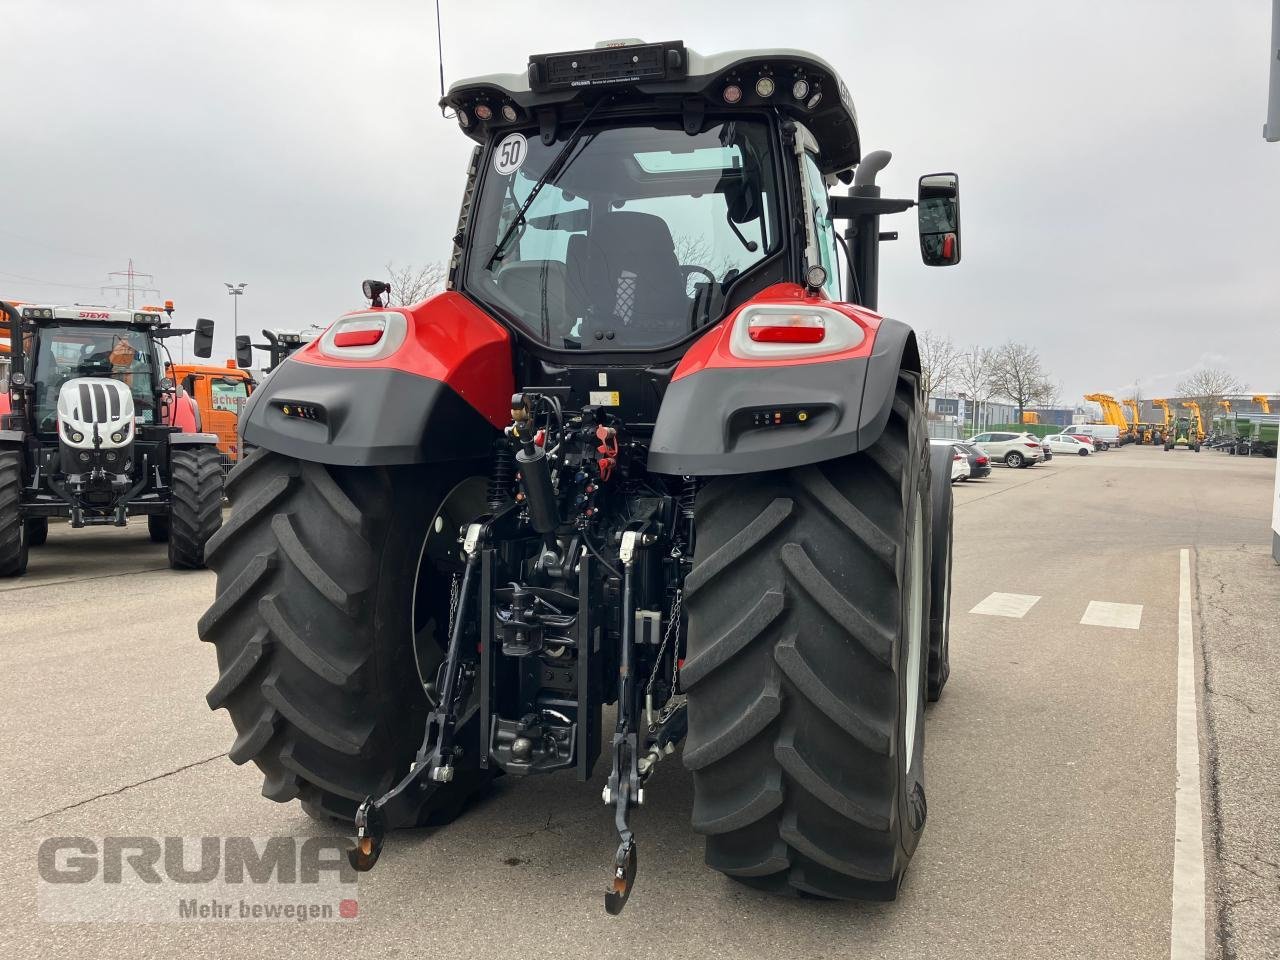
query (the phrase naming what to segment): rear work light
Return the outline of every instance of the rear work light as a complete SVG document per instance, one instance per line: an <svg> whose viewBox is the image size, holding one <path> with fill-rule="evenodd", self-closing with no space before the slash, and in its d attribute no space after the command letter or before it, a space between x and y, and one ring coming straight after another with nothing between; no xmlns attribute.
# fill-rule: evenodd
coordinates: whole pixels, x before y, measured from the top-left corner
<svg viewBox="0 0 1280 960"><path fill-rule="evenodd" d="M782 304L760 304L745 306L736 318L730 340L730 351L736 356L746 359L775 359L796 358L843 352L860 346L867 337L860 325L844 313L829 307L813 304L791 306Z"/></svg>
<svg viewBox="0 0 1280 960"><path fill-rule="evenodd" d="M748 322L748 334L751 340L764 343L797 343L808 344L821 342L825 337L825 320L820 314L807 312L795 312L791 313L757 316L752 316Z"/></svg>
<svg viewBox="0 0 1280 960"><path fill-rule="evenodd" d="M340 347L349 347L368 346L377 343L382 337L385 327L380 323L375 327L369 327L365 329L348 329L336 334L334 338L334 345Z"/></svg>
<svg viewBox="0 0 1280 960"><path fill-rule="evenodd" d="M385 358L395 352L404 343L407 327L404 315L397 311L373 311L344 316L331 326L320 339L319 348L323 354L337 359L362 360L376 360Z"/></svg>

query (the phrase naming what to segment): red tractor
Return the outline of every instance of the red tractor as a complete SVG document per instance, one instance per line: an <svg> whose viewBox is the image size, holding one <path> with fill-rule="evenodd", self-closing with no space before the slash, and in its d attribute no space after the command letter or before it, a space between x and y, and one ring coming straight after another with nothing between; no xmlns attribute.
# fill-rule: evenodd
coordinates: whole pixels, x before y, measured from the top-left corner
<svg viewBox="0 0 1280 960"><path fill-rule="evenodd" d="M266 797L354 825L353 865L371 868L390 829L452 819L492 780L569 770L586 783L603 753L603 794L620 834L604 895L609 912L622 910L637 872L631 818L662 762L680 747L694 782L693 823L712 867L756 888L837 898L893 899L924 827L924 706L947 682L951 546L950 451L928 446L916 337L907 325L875 313L881 217L918 204L882 197L874 179L889 154L863 155L849 91L825 61L787 49L703 56L673 41L534 56L525 72L456 83L442 101L474 142L446 291L412 307L384 307L385 283L366 281L370 308L345 315L278 369L249 399L241 429L252 452L227 481L233 513L208 550L218 592L199 629L216 646L220 675L207 702L228 710L237 732L229 757L261 768ZM923 262L950 266L961 259L956 176L922 177L918 201Z"/></svg>
<svg viewBox="0 0 1280 960"><path fill-rule="evenodd" d="M171 568L202 568L206 541L221 522L222 495L217 436L201 432L196 402L165 375L166 364L173 366L164 341L195 332L195 355L208 358L211 350L213 322L201 319L194 330L171 327L171 308L114 309L105 307L0 304L11 350L12 368L5 393L0 393L0 576L16 576L26 572L30 548L46 542L49 518L66 518L73 529L96 525L125 526L130 517L146 516L149 535L154 542L167 542Z"/></svg>

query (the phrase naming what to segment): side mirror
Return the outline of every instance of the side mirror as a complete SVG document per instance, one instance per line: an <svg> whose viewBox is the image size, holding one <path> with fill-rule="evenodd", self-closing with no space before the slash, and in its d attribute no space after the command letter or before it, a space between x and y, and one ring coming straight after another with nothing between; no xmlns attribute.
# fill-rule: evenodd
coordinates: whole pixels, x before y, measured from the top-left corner
<svg viewBox="0 0 1280 960"><path fill-rule="evenodd" d="M960 223L958 193L958 177L953 173L930 174L920 178L918 196L918 218L922 260L928 266L946 266L958 264L961 258Z"/></svg>
<svg viewBox="0 0 1280 960"><path fill-rule="evenodd" d="M212 355L214 324L212 320L202 318L196 320L193 348L194 355L201 358L208 358Z"/></svg>
<svg viewBox="0 0 1280 960"><path fill-rule="evenodd" d="M251 337L247 335L239 335L235 337L235 356L237 366L241 368L251 368L253 361L253 350L251 342Z"/></svg>

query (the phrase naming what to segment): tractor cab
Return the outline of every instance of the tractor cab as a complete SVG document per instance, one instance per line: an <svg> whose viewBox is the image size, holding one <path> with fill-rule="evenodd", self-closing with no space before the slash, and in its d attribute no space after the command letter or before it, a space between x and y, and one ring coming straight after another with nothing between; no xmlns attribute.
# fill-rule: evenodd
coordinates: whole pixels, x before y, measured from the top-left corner
<svg viewBox="0 0 1280 960"><path fill-rule="evenodd" d="M627 41L578 52L531 56L526 73L461 80L441 100L478 146L470 170L449 283L513 330L534 351L570 363L588 353L680 355L697 336L761 294L787 289L818 299L876 307L875 270L879 215L913 206L910 201L882 200L873 178L889 157L875 154L851 196L827 197L830 186L854 181L853 171L863 159L856 115L846 86L827 62L799 50L739 51L705 57L676 42L648 44ZM956 180L947 174L922 178L920 203L922 253L931 265L958 263L960 253ZM755 344L815 343L841 332L804 321L800 329L784 329L764 316L748 339ZM787 349L761 345L764 354ZM841 276L842 243L847 277Z"/></svg>

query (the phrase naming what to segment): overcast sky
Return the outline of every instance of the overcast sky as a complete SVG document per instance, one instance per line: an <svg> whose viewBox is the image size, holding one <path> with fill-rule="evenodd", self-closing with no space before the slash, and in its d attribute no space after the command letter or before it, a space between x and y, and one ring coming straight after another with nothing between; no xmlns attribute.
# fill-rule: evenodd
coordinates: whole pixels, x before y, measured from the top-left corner
<svg viewBox="0 0 1280 960"><path fill-rule="evenodd" d="M864 149L890 148L896 157L880 179L888 194L913 196L919 174L954 169L961 182L964 263L946 271L921 266L910 216L885 223L903 237L882 250L881 309L920 328L947 332L961 345L1019 339L1038 347L1069 402L1092 390L1162 395L1198 365L1225 366L1258 390L1280 390L1280 145L1263 142L1269 39L1270 0L839 2L466 3L443 0L445 78L523 69L530 53L582 48L607 38L681 39L700 52L777 45L811 49L840 70L857 105ZM5 144L0 159L0 296L48 302L104 302L108 274L134 261L187 322L204 315L217 320L219 349L230 352L232 309L223 281L248 282L240 304L240 329L300 328L362 305L359 284L389 260L417 264L447 257L470 143L439 113L434 8L427 0L176 2L163 0L1 0L0 102Z"/></svg>

